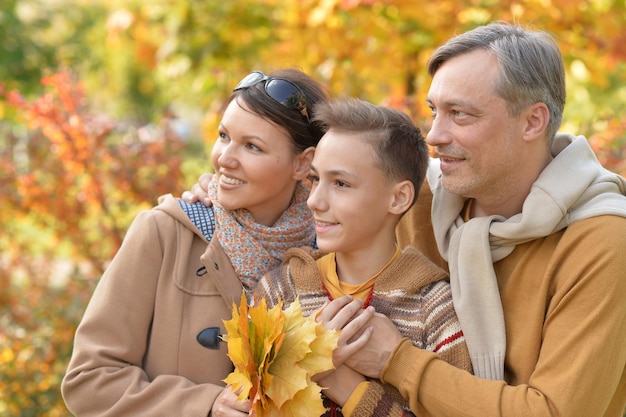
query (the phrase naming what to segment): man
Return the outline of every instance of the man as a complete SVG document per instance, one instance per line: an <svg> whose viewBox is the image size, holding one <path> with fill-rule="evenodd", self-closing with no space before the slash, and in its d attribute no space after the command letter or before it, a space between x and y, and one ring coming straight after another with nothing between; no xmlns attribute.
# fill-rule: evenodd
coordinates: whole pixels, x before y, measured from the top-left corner
<svg viewBox="0 0 626 417"><path fill-rule="evenodd" d="M413 346L384 316L366 310L344 327L344 333L363 334L334 351L336 365L343 361L358 372L396 386L417 416L623 416L626 399L626 180L601 168L584 138L558 134L565 98L564 68L558 47L548 35L503 23L493 23L454 37L435 51L429 62L429 73L433 78L427 99L434 121L426 139L440 157L430 163L427 181L415 206L398 225L399 244L411 244L449 268L454 302L472 359L475 376L446 363L435 354ZM349 319L361 305L345 296L328 305L322 320Z"/></svg>

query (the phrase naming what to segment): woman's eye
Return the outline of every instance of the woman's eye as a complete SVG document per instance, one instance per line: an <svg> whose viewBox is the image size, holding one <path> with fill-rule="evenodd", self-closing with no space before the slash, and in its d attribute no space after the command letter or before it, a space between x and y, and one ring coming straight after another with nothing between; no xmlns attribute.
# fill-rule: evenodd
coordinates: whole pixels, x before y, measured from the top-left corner
<svg viewBox="0 0 626 417"><path fill-rule="evenodd" d="M315 175L309 175L308 177L309 181L313 182L311 183L315 183L319 182L319 177Z"/></svg>

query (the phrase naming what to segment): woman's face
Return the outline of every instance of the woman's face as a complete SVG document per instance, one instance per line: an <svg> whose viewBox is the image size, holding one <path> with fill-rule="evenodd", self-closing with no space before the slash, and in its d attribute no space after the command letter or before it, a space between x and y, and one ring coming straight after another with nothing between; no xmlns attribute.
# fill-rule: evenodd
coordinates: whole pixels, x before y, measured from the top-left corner
<svg viewBox="0 0 626 417"><path fill-rule="evenodd" d="M297 182L308 175L308 168L302 173L301 154L295 153L291 138L283 128L249 111L243 101L232 100L225 111L218 129L219 135L212 151L211 159L215 170L218 183L218 200L225 209L234 210L244 208L248 210L258 223L268 226L273 225L290 203Z"/></svg>

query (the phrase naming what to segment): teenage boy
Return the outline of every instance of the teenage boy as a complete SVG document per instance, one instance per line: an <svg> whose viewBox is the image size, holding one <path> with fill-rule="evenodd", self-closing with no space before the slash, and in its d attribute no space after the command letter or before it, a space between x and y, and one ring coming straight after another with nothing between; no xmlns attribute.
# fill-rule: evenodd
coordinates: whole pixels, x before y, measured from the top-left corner
<svg viewBox="0 0 626 417"><path fill-rule="evenodd" d="M344 99L329 102L315 108L314 119L322 123L327 129L316 150L311 169L312 190L307 203L313 214L316 226L318 253L304 247L287 251L282 265L262 278L255 291L255 299L265 298L270 307L282 300L286 306L298 297L305 315L314 314L330 300L346 295L362 300L365 308L372 308L391 319L403 336L415 346L435 353L448 363L471 373L471 365L465 341L453 307L448 274L411 246L401 251L396 242L396 226L403 215L413 204L424 179L428 163L428 149L420 131L405 113L354 99ZM346 365L342 365L319 381L326 397L327 415L364 416L395 416L412 415L396 389L377 380L369 380ZM319 316L330 328L334 321ZM320 315L334 314L326 308Z"/></svg>

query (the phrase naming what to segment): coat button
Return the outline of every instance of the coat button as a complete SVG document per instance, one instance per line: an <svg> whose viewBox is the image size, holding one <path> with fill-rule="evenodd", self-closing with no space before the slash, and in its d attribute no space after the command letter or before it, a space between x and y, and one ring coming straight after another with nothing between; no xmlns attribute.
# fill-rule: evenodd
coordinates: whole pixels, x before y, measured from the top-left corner
<svg viewBox="0 0 626 417"><path fill-rule="evenodd" d="M198 334L196 338L199 343L203 346L209 349L219 349L220 341L221 341L220 328L218 327L210 327L203 330Z"/></svg>

